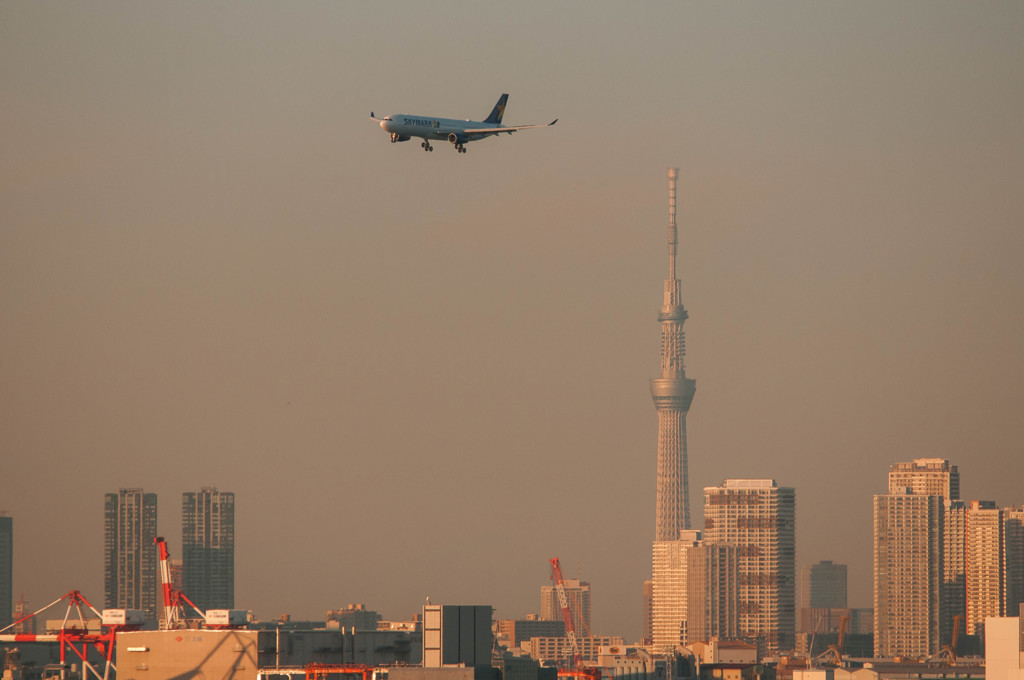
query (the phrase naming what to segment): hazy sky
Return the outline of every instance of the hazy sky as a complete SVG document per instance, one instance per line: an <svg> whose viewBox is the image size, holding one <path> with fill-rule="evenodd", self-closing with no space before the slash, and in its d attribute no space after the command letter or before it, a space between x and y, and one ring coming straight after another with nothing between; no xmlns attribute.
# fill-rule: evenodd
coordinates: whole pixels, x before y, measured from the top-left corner
<svg viewBox="0 0 1024 680"><path fill-rule="evenodd" d="M594 632L638 638L653 535L657 420L647 386L659 369L659 306L666 272L667 166L679 166L680 274L687 310L687 369L698 388L688 420L693 516L702 518L702 489L730 477L772 477L797 491L797 565L824 559L849 563L852 605L871 605L871 495L885 491L887 465L917 457L946 457L961 468L963 496L1024 505L1024 40L1024 3L354 2L27 2L0 2L0 507L15 518L15 592L39 607L75 587L102 607L102 494L133 485L159 494L159 527L180 556L180 493L212 485L237 493L236 605L264 617L322 618L324 610L359 601L393 619L418 613L423 601L493 605L501 618L536 612L550 557L593 584ZM428 155L414 142L393 145L367 114L407 113L482 119L503 91L511 94L504 122L559 125L472 144L464 155L441 143Z"/></svg>

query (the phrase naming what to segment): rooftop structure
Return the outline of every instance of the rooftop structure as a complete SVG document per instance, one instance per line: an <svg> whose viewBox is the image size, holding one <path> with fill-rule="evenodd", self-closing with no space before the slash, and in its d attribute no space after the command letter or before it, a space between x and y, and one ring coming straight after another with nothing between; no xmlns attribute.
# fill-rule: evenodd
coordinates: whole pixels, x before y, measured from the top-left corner
<svg viewBox="0 0 1024 680"><path fill-rule="evenodd" d="M920 495L938 495L947 500L956 500L960 498L960 482L958 468L947 460L935 458L919 458L912 461L893 464L890 468L888 478L889 494L899 493L908 488L910 493Z"/></svg>

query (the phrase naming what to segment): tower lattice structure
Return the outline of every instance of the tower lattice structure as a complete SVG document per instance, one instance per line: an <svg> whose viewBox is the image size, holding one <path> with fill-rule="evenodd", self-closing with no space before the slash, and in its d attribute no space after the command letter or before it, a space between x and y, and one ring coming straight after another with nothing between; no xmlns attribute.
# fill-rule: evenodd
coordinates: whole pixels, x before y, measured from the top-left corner
<svg viewBox="0 0 1024 680"><path fill-rule="evenodd" d="M658 445L656 518L655 541L678 540L681 530L691 529L690 514L686 427L686 416L694 395L696 381L686 377L684 365L685 345L684 323L688 315L681 302L681 282L676 276L677 235L676 216L676 181L678 169L670 168L668 172L669 186L669 218L668 237L669 275L665 282L663 304L658 316L661 327L661 364L660 377L651 380L651 392L658 415L659 424Z"/></svg>

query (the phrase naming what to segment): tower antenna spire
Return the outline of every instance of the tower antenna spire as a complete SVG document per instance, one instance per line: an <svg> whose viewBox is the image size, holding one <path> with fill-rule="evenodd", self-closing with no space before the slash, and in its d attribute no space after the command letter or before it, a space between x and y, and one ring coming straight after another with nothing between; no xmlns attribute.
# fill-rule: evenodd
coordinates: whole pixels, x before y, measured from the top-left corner
<svg viewBox="0 0 1024 680"><path fill-rule="evenodd" d="M674 280L676 276L677 236L676 211L676 181L678 174L678 168L668 168L669 192L669 214L668 237L669 261L669 279Z"/></svg>

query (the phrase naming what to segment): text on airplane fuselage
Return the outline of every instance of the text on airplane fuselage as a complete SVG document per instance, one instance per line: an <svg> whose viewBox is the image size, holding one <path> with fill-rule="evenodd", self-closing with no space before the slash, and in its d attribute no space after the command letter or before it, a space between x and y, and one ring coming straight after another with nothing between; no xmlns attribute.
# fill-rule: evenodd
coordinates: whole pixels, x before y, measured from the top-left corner
<svg viewBox="0 0 1024 680"><path fill-rule="evenodd" d="M402 121L404 125L438 128L440 123L436 120L432 120L415 118L403 117Z"/></svg>

